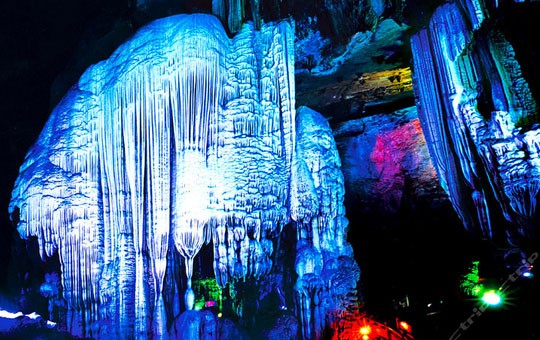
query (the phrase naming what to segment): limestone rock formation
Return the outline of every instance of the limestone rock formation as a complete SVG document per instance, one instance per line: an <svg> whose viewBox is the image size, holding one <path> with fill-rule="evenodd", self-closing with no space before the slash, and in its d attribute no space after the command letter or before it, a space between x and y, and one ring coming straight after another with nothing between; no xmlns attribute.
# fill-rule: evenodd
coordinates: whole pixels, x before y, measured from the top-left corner
<svg viewBox="0 0 540 340"><path fill-rule="evenodd" d="M357 208L357 212L385 215L392 215L399 212L404 201L422 202L434 209L441 205L446 200L446 196L438 184L438 178L430 158L428 147L421 128L416 107L411 107L391 113L375 115L342 123L335 129L334 134L338 148L342 157L342 169L345 179L345 186L348 198Z"/></svg>
<svg viewBox="0 0 540 340"><path fill-rule="evenodd" d="M328 323L327 314L346 308L351 303L359 273L346 237L347 225L343 205L343 182L339 158L328 123L315 112L303 110L296 118L293 52L294 32L290 23L266 24L258 30L246 23L234 38L229 39L217 18L207 15L180 15L158 20L144 27L108 59L91 67L72 88L52 113L38 140L27 156L14 189L10 208L23 238L37 236L42 259L59 252L63 296L68 304L66 326L75 336L106 337L165 337L168 323L182 310L193 308L196 297L192 285L194 259L205 244L212 243L214 274L219 287L248 278L257 280L268 274L273 266L273 254L283 227L291 223L297 232L298 311L306 339ZM185 269L180 277L176 274L183 263ZM178 294L184 293L184 303L179 303Z"/></svg>
<svg viewBox="0 0 540 340"><path fill-rule="evenodd" d="M414 62L414 85L420 117L433 160L443 188L447 191L454 206L468 230L503 246L521 247L534 238L534 228L540 223L537 205L537 198L540 187L540 162L538 151L540 128L535 123L538 119L538 109L527 84L523 77L512 47L490 22L485 2L477 0L463 0L445 4L435 11L428 28L413 36L411 40Z"/></svg>

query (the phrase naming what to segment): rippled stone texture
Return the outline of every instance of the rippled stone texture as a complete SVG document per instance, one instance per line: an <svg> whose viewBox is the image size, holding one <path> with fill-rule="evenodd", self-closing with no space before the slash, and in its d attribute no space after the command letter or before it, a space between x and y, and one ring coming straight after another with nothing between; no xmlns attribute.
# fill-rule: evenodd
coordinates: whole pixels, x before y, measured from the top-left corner
<svg viewBox="0 0 540 340"><path fill-rule="evenodd" d="M256 30L248 23L230 40L217 18L207 15L180 15L158 20L143 28L108 59L89 68L53 112L38 140L26 157L13 192L10 211L19 210L18 229L22 237L37 236L42 259L58 251L62 272L63 295L68 303L67 326L74 335L97 337L162 337L166 335L167 314L193 308L195 298L191 283L194 259L205 244L212 243L214 273L221 288L235 280L250 278L258 279L268 274L273 265L272 256L283 227L291 222L298 230L298 261L304 261L301 249L305 247L326 255L321 263L325 266L341 256L347 256L357 268L345 237L347 224L343 207L343 184L339 159L328 123L314 111L296 116L295 107L293 47L294 35L291 23L267 24ZM329 269L317 294L329 296L323 308L306 305L301 311L306 337L326 324L328 311L344 307L342 300L328 285L338 267ZM183 261L186 279L169 279ZM359 276L350 274L343 284L354 288ZM184 304L178 302L178 292L184 292Z"/></svg>
<svg viewBox="0 0 540 340"><path fill-rule="evenodd" d="M538 148L540 130L537 124L532 124L538 117L537 107L515 57L512 47L489 21L484 1L464 0L445 4L436 10L428 27L412 37L411 41L414 60L414 85L420 117L433 161L443 187L449 195L454 206L468 230L485 238L492 239L501 245L520 246L532 238L539 221L537 210L537 197L540 187L540 162Z"/></svg>

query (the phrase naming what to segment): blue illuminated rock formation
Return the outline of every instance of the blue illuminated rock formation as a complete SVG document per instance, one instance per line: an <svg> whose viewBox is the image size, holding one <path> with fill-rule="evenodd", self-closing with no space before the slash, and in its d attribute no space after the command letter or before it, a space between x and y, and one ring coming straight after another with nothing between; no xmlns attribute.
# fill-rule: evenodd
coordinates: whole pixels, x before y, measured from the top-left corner
<svg viewBox="0 0 540 340"><path fill-rule="evenodd" d="M38 140L26 157L13 192L10 212L18 211L18 230L23 238L37 237L42 258L58 253L62 271L63 296L68 303L67 327L74 335L97 337L162 337L166 335L167 315L177 316L179 310L192 309L195 297L191 285L194 258L206 242L213 244L215 278L221 287L234 280L265 277L273 266L272 256L282 229L291 222L296 228L298 244L296 259L298 308L305 338L319 332L331 318L326 315L347 308L359 274L350 246L346 240L347 223L343 206L343 182L339 159L328 123L319 115L306 109L296 117L293 60L294 32L290 23L266 24L258 32L248 23L230 40L218 20L208 15L180 15L158 20L143 28L108 59L89 68L54 110ZM185 287L169 277L175 273L174 264L185 263ZM184 293L184 304L178 302L178 292Z"/></svg>
<svg viewBox="0 0 540 340"><path fill-rule="evenodd" d="M537 198L540 187L540 160L539 156L540 130L537 124L532 124L538 117L537 107L515 57L512 47L496 29L489 25L488 13L483 1L465 0L444 4L435 11L428 27L412 37L411 41L414 60L414 84L420 117L433 161L443 187L449 195L454 206L468 230L503 245L521 246L523 239L532 239L534 230L538 225Z"/></svg>
<svg viewBox="0 0 540 340"><path fill-rule="evenodd" d="M296 155L293 167L291 209L292 218L296 221L297 237L296 272L298 276L295 288L297 292L303 334L305 338L320 338L326 322L333 321L330 314L339 311L344 311L355 305L356 301L348 301L356 290L356 286L360 273L353 256L353 249L346 240L348 222L346 218L343 204L344 196L344 183L339 156L329 124L320 114L306 107L302 107L298 109Z"/></svg>

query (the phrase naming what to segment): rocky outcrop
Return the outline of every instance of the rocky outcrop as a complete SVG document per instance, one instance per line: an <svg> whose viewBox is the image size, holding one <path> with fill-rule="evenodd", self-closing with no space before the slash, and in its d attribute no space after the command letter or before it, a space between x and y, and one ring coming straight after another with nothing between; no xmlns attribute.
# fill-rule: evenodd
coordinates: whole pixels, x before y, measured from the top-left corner
<svg viewBox="0 0 540 340"><path fill-rule="evenodd" d="M394 215L402 209L402 205L406 200L408 205L413 205L423 202L435 210L446 200L446 196L438 184L437 175L433 167L418 117L416 107L411 107L388 114L381 114L349 121L338 125L334 131L334 135L341 157L346 190L350 204L356 207L356 214L373 214L389 216Z"/></svg>
<svg viewBox="0 0 540 340"><path fill-rule="evenodd" d="M248 338L244 331L238 328L230 319L219 317L216 314L209 311L200 311L192 310L185 312L176 318L172 323L169 335L169 339L204 339L208 340L229 339L243 340Z"/></svg>
<svg viewBox="0 0 540 340"><path fill-rule="evenodd" d="M66 339L70 338L68 334L60 330L57 324L49 320L47 320L37 313L26 314L26 315L21 312L15 313L0 309L0 337L10 339L27 339L31 338L50 339Z"/></svg>
<svg viewBox="0 0 540 340"><path fill-rule="evenodd" d="M364 112L366 107L379 105L411 98L409 106L413 104L412 82L410 68L407 61L403 62L403 42L408 25L400 24L390 18L380 22L373 31L359 32L352 36L344 50L338 55L323 56L321 51L328 50L327 46L331 43L311 27L318 24L305 25L297 24L296 45L296 62L297 100L298 104L311 107L333 118L332 124L349 119L357 119L365 116Z"/></svg>

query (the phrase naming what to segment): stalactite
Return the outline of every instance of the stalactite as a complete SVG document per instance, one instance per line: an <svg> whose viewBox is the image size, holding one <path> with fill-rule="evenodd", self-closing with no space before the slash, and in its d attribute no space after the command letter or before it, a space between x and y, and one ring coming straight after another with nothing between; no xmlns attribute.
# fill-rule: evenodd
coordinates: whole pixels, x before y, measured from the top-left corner
<svg viewBox="0 0 540 340"><path fill-rule="evenodd" d="M444 4L435 11L428 28L414 35L411 40L414 64L414 85L420 117L433 160L442 184L467 229L489 239L507 238L507 245L515 246L515 240L529 237L532 226L538 224L536 210L538 163L534 152L530 153L528 143L535 143L537 126L527 132L515 126L521 119L533 117L537 112L536 104L522 75L511 46L496 29L485 30L489 17L482 1L465 0Z"/></svg>
<svg viewBox="0 0 540 340"><path fill-rule="evenodd" d="M274 240L292 219L296 221L299 239L321 258L352 257L352 251L345 239L347 224L343 207L343 181L338 154L327 124L319 115L309 112L296 120L294 82L293 28L291 23L265 24L258 30L249 22L230 40L217 18L207 15L180 15L156 21L143 28L108 59L90 68L53 112L38 141L28 155L14 190L10 209L20 208L19 231L23 237L37 236L43 258L59 251L65 300L69 303L68 329L78 336L107 337L115 335L125 338L166 337L168 318L178 316L180 295L184 295L183 308L194 308L195 294L192 284L195 258L205 244L213 242L215 279L221 287L248 278L260 279L268 275L273 264ZM330 279L314 282L308 269L299 280L298 286L305 298L317 300L314 312L311 303L305 306L303 317L317 333L326 323L324 315L341 304L323 305L321 295L331 296ZM176 254L182 257L187 286L181 288L176 272L181 265ZM355 284L359 277L353 272L349 278Z"/></svg>
<svg viewBox="0 0 540 340"><path fill-rule="evenodd" d="M212 0L212 13L219 18L224 25L226 25L231 33L235 33L240 31L244 21L245 13L245 0Z"/></svg>
<svg viewBox="0 0 540 340"><path fill-rule="evenodd" d="M227 0L212 0L212 14L219 18L224 25L227 21Z"/></svg>

